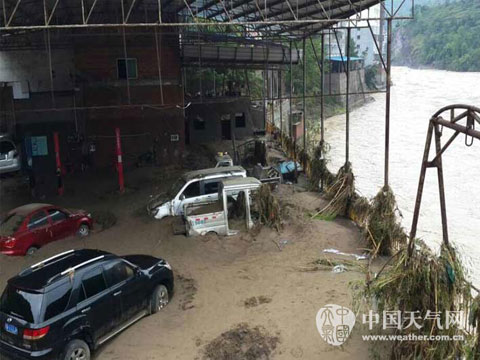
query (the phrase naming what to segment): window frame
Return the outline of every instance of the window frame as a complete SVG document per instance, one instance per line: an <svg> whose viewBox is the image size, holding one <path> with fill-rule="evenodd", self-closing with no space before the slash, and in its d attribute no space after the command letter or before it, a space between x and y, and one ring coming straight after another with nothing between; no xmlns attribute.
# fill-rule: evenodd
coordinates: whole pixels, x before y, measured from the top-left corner
<svg viewBox="0 0 480 360"><path fill-rule="evenodd" d="M116 59L117 77L118 80L133 80L138 79L138 62L137 58L129 57L125 58L118 58ZM132 59L135 63L135 77L131 76L129 76L128 69L128 61ZM121 60L125 61L125 65L126 77L124 78L120 77L119 61L123 61Z"/></svg>
<svg viewBox="0 0 480 360"><path fill-rule="evenodd" d="M243 113L238 113L238 114L242 114L241 116L237 116L237 113L235 115L235 128L246 128L246 123L247 123L246 119L246 115L245 112L241 112ZM239 119L242 119L243 123L239 125L238 123Z"/></svg>
<svg viewBox="0 0 480 360"><path fill-rule="evenodd" d="M52 224L55 224L66 221L69 217L69 215L65 212L60 209L56 208L51 208L46 210L48 218ZM64 215L65 215L65 218L61 220L58 220L54 221L53 217L49 212L51 211L55 211Z"/></svg>
<svg viewBox="0 0 480 360"><path fill-rule="evenodd" d="M207 195L218 194L218 191L220 187L220 183L222 179L223 178L214 178L212 179L207 179L202 181L201 187L202 188L203 186L203 190L201 189L201 196L202 195ZM207 186L212 183L216 183L217 184L217 188L215 192L207 193Z"/></svg>
<svg viewBox="0 0 480 360"><path fill-rule="evenodd" d="M185 199L196 198L194 197L202 196L202 192L200 180L194 180L186 185L182 191L180 195L181 198L183 194L184 198L185 196ZM185 192L192 184L198 184L198 195L190 196L187 197L185 193Z"/></svg>
<svg viewBox="0 0 480 360"><path fill-rule="evenodd" d="M107 287L108 288L112 288L124 283L125 283L135 277L135 269L129 264L125 261L121 259L115 259L113 261L103 265L103 272ZM121 264L130 269L131 269L132 273L131 276L128 277L114 284L109 284L109 279L107 273L107 267L110 267L110 269L118 265L116 264Z"/></svg>
<svg viewBox="0 0 480 360"><path fill-rule="evenodd" d="M31 214L30 215L26 224L27 230L32 231L34 230L43 228L43 227L51 225L51 221L49 217L47 211L46 213L45 209L41 209L41 210L36 211ZM31 227L30 224L31 221L34 216L39 213L43 213L44 215L44 219L46 220L46 224L43 224L39 226Z"/></svg>
<svg viewBox="0 0 480 360"><path fill-rule="evenodd" d="M85 301L93 299L110 290L109 289L105 276L103 266L99 266L92 269L91 269L84 273L80 281L79 291L78 298L79 299L81 295L80 292L83 291L84 296L83 300L79 300L77 301L77 305ZM85 278L96 271L99 271L105 285L105 289L91 296L87 296L86 290L85 289L84 282Z"/></svg>

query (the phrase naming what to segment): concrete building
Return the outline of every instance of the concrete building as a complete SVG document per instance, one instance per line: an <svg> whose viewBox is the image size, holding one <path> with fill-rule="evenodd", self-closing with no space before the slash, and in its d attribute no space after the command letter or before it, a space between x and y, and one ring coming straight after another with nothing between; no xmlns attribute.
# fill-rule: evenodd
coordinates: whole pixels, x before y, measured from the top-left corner
<svg viewBox="0 0 480 360"><path fill-rule="evenodd" d="M45 49L9 50L0 51L0 68L1 102L13 115L2 117L2 132L14 133L20 139L30 136L46 136L50 141L52 132L59 132L62 145L62 156L65 163L81 156L82 139L94 143L95 151L92 157L96 166L105 167L115 162L115 128L119 128L124 140L122 146L126 161L134 161L139 155L155 148L158 163L174 163L180 160L185 144L185 134L183 110L183 94L178 46L178 34L163 34L156 46L154 33L147 34L139 36L133 32L126 34L126 53L120 32L109 32L109 41L94 34L84 34L60 40L53 36L50 40L51 51L49 56ZM163 81L159 82L159 71Z"/></svg>

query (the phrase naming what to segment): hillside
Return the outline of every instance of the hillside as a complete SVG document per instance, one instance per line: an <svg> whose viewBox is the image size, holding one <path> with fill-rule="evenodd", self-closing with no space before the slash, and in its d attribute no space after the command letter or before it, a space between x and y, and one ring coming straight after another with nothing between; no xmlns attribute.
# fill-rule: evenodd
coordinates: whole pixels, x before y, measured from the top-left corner
<svg viewBox="0 0 480 360"><path fill-rule="evenodd" d="M404 22L395 28L394 63L398 65L405 65L415 67L430 67L455 71L480 71L480 0L461 0L456 2L452 2L434 6L415 6L415 19Z"/></svg>

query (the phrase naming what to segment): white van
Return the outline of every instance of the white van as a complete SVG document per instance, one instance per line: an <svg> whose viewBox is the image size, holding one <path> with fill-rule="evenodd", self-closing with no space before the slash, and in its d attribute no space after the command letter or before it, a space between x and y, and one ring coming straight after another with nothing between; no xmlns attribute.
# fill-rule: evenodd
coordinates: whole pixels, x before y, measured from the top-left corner
<svg viewBox="0 0 480 360"><path fill-rule="evenodd" d="M148 213L156 219L161 219L167 216L173 216L182 215L186 204L199 202L214 201L218 199L218 194L219 184L222 179L237 177L247 177L246 170L239 166L233 166L229 167L224 167L205 169L189 172L185 174L173 184L172 188L166 193L159 194L151 199L147 207Z"/></svg>

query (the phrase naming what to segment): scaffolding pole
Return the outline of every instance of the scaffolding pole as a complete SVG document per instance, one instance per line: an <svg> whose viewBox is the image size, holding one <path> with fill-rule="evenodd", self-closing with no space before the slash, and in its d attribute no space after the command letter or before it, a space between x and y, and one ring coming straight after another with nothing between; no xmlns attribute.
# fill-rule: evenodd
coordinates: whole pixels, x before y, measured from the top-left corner
<svg viewBox="0 0 480 360"><path fill-rule="evenodd" d="M346 141L345 145L346 153L345 157L346 159L345 163L346 169L349 165L349 129L350 125L349 123L350 119L349 98L350 73L350 45L351 29L349 28L347 29L346 50Z"/></svg>
<svg viewBox="0 0 480 360"><path fill-rule="evenodd" d="M303 149L305 154L307 153L307 149L306 130L307 130L306 123L307 119L306 118L306 97L305 99L306 93L306 41L304 36L302 45L303 47L303 55L302 53L303 59L302 63L303 65L303 74L302 78L303 86L302 100L303 110ZM304 164L303 163L304 169L306 164Z"/></svg>
<svg viewBox="0 0 480 360"><path fill-rule="evenodd" d="M320 109L321 134L320 147L320 154L322 165L324 164L325 158L324 160L325 154L323 153L324 147L324 134L325 130L324 125L324 65L325 67L324 58L324 35L322 32L321 39L321 71L320 78L321 86ZM320 189L323 193L324 183L324 176L321 177Z"/></svg>
<svg viewBox="0 0 480 360"><path fill-rule="evenodd" d="M283 130L283 106L282 101L283 103L282 96L282 72L283 71L279 70L278 75L278 95L279 101L280 121L280 139L282 142Z"/></svg>
<svg viewBox="0 0 480 360"><path fill-rule="evenodd" d="M387 22L387 53L386 76L386 97L385 120L385 154L384 177L384 185L385 187L389 186L389 150L390 128L390 118L391 86L391 54L392 32L392 19L388 17Z"/></svg>

